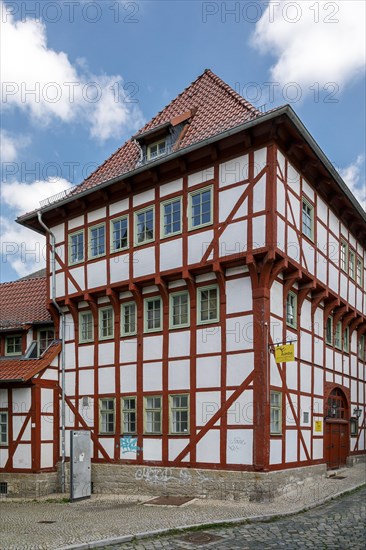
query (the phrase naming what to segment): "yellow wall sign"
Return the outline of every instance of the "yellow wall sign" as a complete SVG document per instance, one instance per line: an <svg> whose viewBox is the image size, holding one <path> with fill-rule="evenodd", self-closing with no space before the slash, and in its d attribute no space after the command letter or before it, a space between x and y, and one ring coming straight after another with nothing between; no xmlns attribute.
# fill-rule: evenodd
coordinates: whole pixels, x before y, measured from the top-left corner
<svg viewBox="0 0 366 550"><path fill-rule="evenodd" d="M314 422L315 426L315 432L322 432L322 421L316 421Z"/></svg>
<svg viewBox="0 0 366 550"><path fill-rule="evenodd" d="M280 345L275 347L275 359L277 363L294 361L295 360L294 351L294 344L287 344L285 345Z"/></svg>

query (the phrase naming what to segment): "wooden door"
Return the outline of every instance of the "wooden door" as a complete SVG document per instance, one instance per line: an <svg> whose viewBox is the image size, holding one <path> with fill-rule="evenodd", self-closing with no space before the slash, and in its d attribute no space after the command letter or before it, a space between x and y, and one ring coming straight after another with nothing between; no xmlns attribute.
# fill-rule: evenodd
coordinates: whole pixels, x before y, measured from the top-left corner
<svg viewBox="0 0 366 550"><path fill-rule="evenodd" d="M345 465L347 460L349 443L348 424L346 423L338 423L329 421L325 423L325 438L326 460L329 469L335 469Z"/></svg>

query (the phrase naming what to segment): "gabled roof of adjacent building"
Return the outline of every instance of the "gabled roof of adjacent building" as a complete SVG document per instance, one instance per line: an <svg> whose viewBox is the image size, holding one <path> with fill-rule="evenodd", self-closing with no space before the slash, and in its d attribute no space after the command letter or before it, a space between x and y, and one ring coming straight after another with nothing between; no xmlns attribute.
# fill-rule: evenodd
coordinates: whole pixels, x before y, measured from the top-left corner
<svg viewBox="0 0 366 550"><path fill-rule="evenodd" d="M61 345L60 341L53 341L45 351L41 357L37 359L10 358L0 359L0 383L20 382L21 383L26 382L46 368L49 367L54 358L61 352Z"/></svg>
<svg viewBox="0 0 366 550"><path fill-rule="evenodd" d="M48 322L52 320L49 312L47 309L47 294L46 277L36 277L0 284L0 330L19 329L25 325L43 322Z"/></svg>

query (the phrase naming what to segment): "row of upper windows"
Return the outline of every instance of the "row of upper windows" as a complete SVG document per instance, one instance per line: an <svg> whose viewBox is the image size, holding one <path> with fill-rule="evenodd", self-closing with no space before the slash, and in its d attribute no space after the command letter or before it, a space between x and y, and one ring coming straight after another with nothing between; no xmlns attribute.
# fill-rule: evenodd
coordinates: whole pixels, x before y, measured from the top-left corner
<svg viewBox="0 0 366 550"><path fill-rule="evenodd" d="M341 269L345 272L361 287L363 287L363 262L360 256L351 248L348 245L342 238L341 241L339 263ZM306 198L302 198L302 233L311 240L314 241L314 207Z"/></svg>
<svg viewBox="0 0 366 550"><path fill-rule="evenodd" d="M189 193L188 206L188 229L192 230L207 226L213 223L213 190L211 186ZM161 222L160 235L162 239L182 233L182 196L161 203ZM155 238L155 207L153 205L134 212L134 247L152 242ZM110 249L111 253L119 252L128 249L130 245L129 224L129 214L110 220ZM106 224L100 223L89 228L88 239L88 259L93 259L105 255L107 249ZM80 230L69 235L69 266L85 260L85 239L84 230Z"/></svg>
<svg viewBox="0 0 366 550"><path fill-rule="evenodd" d="M5 337L5 356L16 356L22 354L22 335L10 335ZM38 331L38 355L41 355L47 348L54 339L54 329L42 329Z"/></svg>
<svg viewBox="0 0 366 550"><path fill-rule="evenodd" d="M169 395L169 433L174 435L185 434L189 434L189 418L190 414L189 405L189 394ZM162 422L163 412L161 395L154 396L145 396L143 399L143 428L144 434L156 434L158 435L162 433ZM113 435L116 431L116 398L99 398L99 433ZM121 398L121 434L137 434L137 396L129 396Z"/></svg>
<svg viewBox="0 0 366 550"><path fill-rule="evenodd" d="M219 291L217 285L197 288L197 324L204 324L218 322L219 318ZM169 328L174 329L188 327L190 323L190 302L188 290L169 294ZM161 296L144 298L144 332L149 333L163 330L163 308ZM137 307L135 301L121 303L121 336L131 336L137 334ZM99 340L114 338L114 309L110 306L99 308ZM84 311L79 313L79 340L82 343L94 341L94 327L93 316L90 311Z"/></svg>

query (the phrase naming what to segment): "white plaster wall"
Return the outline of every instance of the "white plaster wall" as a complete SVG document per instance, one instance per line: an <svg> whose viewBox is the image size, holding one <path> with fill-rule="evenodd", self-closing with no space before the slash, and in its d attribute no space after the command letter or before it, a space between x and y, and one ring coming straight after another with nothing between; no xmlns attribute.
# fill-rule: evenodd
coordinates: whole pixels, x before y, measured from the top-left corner
<svg viewBox="0 0 366 550"><path fill-rule="evenodd" d="M79 370L79 393L82 395L90 395L94 394L94 372L91 368L86 370Z"/></svg>
<svg viewBox="0 0 366 550"><path fill-rule="evenodd" d="M31 448L31 444L19 444L16 448L13 457L13 467L21 469L30 469L32 466Z"/></svg>
<svg viewBox="0 0 366 550"><path fill-rule="evenodd" d="M270 442L270 464L278 464L282 463L282 439L271 439Z"/></svg>
<svg viewBox="0 0 366 550"><path fill-rule="evenodd" d="M192 174L188 176L188 185L189 187L200 184L201 183L212 180L214 177L214 168L212 167L208 167L210 168L206 168L201 171Z"/></svg>
<svg viewBox="0 0 366 550"><path fill-rule="evenodd" d="M178 360L176 361L169 361L168 368L168 384L169 390L188 390L190 387L190 360Z"/></svg>
<svg viewBox="0 0 366 550"><path fill-rule="evenodd" d="M297 430L293 429L295 430L286 430L286 457L285 461L288 462L293 462L297 461L297 439L298 437Z"/></svg>
<svg viewBox="0 0 366 550"><path fill-rule="evenodd" d="M129 338L127 339L123 339L120 343L120 363L136 363L137 359L137 338Z"/></svg>
<svg viewBox="0 0 366 550"><path fill-rule="evenodd" d="M220 435L219 430L214 430L210 429L197 444L196 456L197 462L216 463L220 463Z"/></svg>
<svg viewBox="0 0 366 550"><path fill-rule="evenodd" d="M202 358L197 358L197 373L196 382L198 388L213 387L219 387L221 380L221 355Z"/></svg>
<svg viewBox="0 0 366 550"><path fill-rule="evenodd" d="M209 353L219 353L221 350L221 327L215 326L205 326L200 329L197 329L197 355Z"/></svg>
<svg viewBox="0 0 366 550"><path fill-rule="evenodd" d="M234 222L229 224L222 233L219 238L219 256L223 257L241 253L242 252L247 250L247 219L242 221Z"/></svg>
<svg viewBox="0 0 366 550"><path fill-rule="evenodd" d="M170 438L168 444L168 452L169 460L172 461L177 457L180 453L189 443L189 439L183 438L185 439L176 439ZM187 457L184 459L187 460Z"/></svg>
<svg viewBox="0 0 366 550"><path fill-rule="evenodd" d="M110 211L110 215L113 216L119 214L121 214L127 211L129 206L129 201L126 197L126 199L121 200L114 203L110 205L109 209Z"/></svg>
<svg viewBox="0 0 366 550"><path fill-rule="evenodd" d="M162 439L143 438L143 457L145 461L162 461Z"/></svg>
<svg viewBox="0 0 366 550"><path fill-rule="evenodd" d="M162 360L162 355L163 335L157 336L144 336L143 341L143 361L156 360Z"/></svg>
<svg viewBox="0 0 366 550"><path fill-rule="evenodd" d="M111 283L113 283L128 280L129 278L129 267L130 257L129 253L125 253L120 255L114 255L109 259L110 267L110 277Z"/></svg>
<svg viewBox="0 0 366 550"><path fill-rule="evenodd" d="M243 277L243 278L226 281L226 289L227 311L228 314L252 310L252 300L251 281L249 277Z"/></svg>
<svg viewBox="0 0 366 550"><path fill-rule="evenodd" d="M92 345L84 345L86 346L78 347L79 361L79 367L86 367L93 366L94 362L94 346Z"/></svg>
<svg viewBox="0 0 366 550"><path fill-rule="evenodd" d="M266 200L266 175L265 175L255 184L253 194L253 212L260 212L265 210Z"/></svg>
<svg viewBox="0 0 366 550"><path fill-rule="evenodd" d="M199 233L193 232L188 238L188 263L193 264L201 262L202 258L214 237L214 234L212 230L207 230Z"/></svg>
<svg viewBox="0 0 366 550"><path fill-rule="evenodd" d="M240 353L238 354L232 354L227 356L227 386L239 386L249 375L252 371L254 367L254 353Z"/></svg>
<svg viewBox="0 0 366 550"><path fill-rule="evenodd" d="M266 237L265 233L266 229L266 216L259 216L252 219L253 229L253 248L260 248L266 245Z"/></svg>
<svg viewBox="0 0 366 550"><path fill-rule="evenodd" d="M137 207L144 204L154 200L155 194L155 190L153 189L149 189L151 190L148 190L133 196L133 207Z"/></svg>
<svg viewBox="0 0 366 550"><path fill-rule="evenodd" d="M160 267L161 271L163 271L176 268L182 265L183 262L182 257L182 238L177 238L167 242L162 242L160 246Z"/></svg>
<svg viewBox="0 0 366 550"><path fill-rule="evenodd" d="M88 288L94 288L107 285L107 278L106 259L97 261L87 265Z"/></svg>
<svg viewBox="0 0 366 550"><path fill-rule="evenodd" d="M169 358L178 357L189 356L190 352L190 330L184 331L172 331L169 335Z"/></svg>
<svg viewBox="0 0 366 550"><path fill-rule="evenodd" d="M155 272L155 249L154 244L143 249L135 249L133 261L133 269L134 277L141 277Z"/></svg>
<svg viewBox="0 0 366 550"><path fill-rule="evenodd" d="M236 351L253 349L253 315L245 315L245 316L226 318L226 327L227 349L229 351Z"/></svg>
<svg viewBox="0 0 366 550"><path fill-rule="evenodd" d="M137 387L137 375L136 373L137 369L136 365L125 365L120 368L121 391L124 393L128 393L135 394Z"/></svg>
<svg viewBox="0 0 366 550"><path fill-rule="evenodd" d="M87 219L89 224L90 223L99 220L101 220L106 217L106 207L102 207L98 209L90 212L87 215Z"/></svg>
<svg viewBox="0 0 366 550"><path fill-rule="evenodd" d="M248 179L248 155L244 155L224 163L220 164L219 169L219 186L222 187L236 183Z"/></svg>
<svg viewBox="0 0 366 550"><path fill-rule="evenodd" d="M227 435L227 447L226 452L228 464L244 464L251 465L253 462L253 433L251 429L239 430L228 430Z"/></svg>
<svg viewBox="0 0 366 550"><path fill-rule="evenodd" d="M162 362L153 362L149 363L143 363L143 391L155 391L159 392L162 391Z"/></svg>
<svg viewBox="0 0 366 550"><path fill-rule="evenodd" d="M109 341L111 342L103 342L98 345L99 350L98 359L99 366L108 365L114 364L114 341Z"/></svg>
<svg viewBox="0 0 366 550"><path fill-rule="evenodd" d="M116 375L114 367L104 367L98 369L98 384L99 394L103 395L104 394L111 394L115 393L115 377Z"/></svg>
<svg viewBox="0 0 366 550"><path fill-rule="evenodd" d="M28 412L31 406L31 388L13 388L12 393L12 397L13 403L12 408L13 412ZM8 402L6 389L2 394L3 396L1 400L4 400L4 404Z"/></svg>
<svg viewBox="0 0 366 550"><path fill-rule="evenodd" d="M247 188L248 184L244 185L240 185L236 187L226 190L221 191L219 195L219 221L224 222L231 213L234 207L240 198ZM246 198L241 208L245 205L244 210L241 211L241 216L247 215L248 209L247 210L248 201Z"/></svg>
<svg viewBox="0 0 366 550"><path fill-rule="evenodd" d="M219 391L201 391L196 393L196 422L197 426L202 426L206 424L214 415L219 409L221 405L221 395ZM215 424L217 425L221 422L219 421Z"/></svg>
<svg viewBox="0 0 366 550"><path fill-rule="evenodd" d="M180 191L182 191L183 187L183 179L181 178L160 186L159 193L160 191L160 197L164 197L170 194Z"/></svg>
<svg viewBox="0 0 366 550"><path fill-rule="evenodd" d="M16 440L23 426L26 416L21 415L23 416L13 416L13 441ZM26 427L22 437L22 441L30 441L31 437L31 424L30 420L29 420Z"/></svg>

